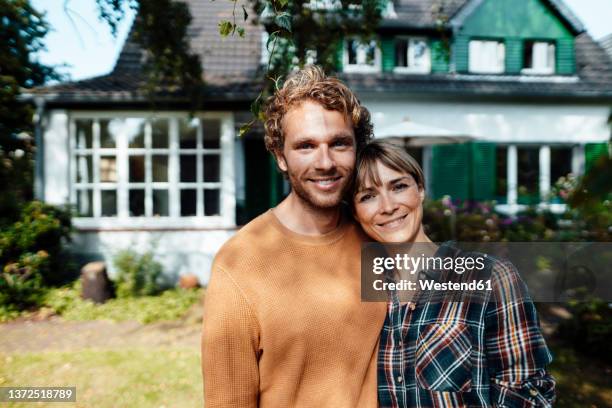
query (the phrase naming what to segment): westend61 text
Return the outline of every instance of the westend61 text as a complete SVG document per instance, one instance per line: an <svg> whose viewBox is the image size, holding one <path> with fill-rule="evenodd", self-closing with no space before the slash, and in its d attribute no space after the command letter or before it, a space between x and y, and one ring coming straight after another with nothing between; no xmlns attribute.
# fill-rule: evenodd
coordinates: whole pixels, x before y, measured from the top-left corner
<svg viewBox="0 0 612 408"><path fill-rule="evenodd" d="M429 291L433 290L440 291L481 291L485 290L490 291L492 290L491 280L476 280L469 282L439 282L432 280L418 280L418 288L422 291ZM408 280L401 280L397 282L385 282L382 280L375 280L373 283L374 290L381 291L389 290L392 291L413 291L417 290L417 282Z"/></svg>

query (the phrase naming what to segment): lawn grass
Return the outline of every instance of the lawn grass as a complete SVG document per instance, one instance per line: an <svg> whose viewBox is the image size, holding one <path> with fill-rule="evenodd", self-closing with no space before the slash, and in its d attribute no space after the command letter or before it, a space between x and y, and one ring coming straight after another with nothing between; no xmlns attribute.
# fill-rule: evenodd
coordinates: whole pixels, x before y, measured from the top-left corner
<svg viewBox="0 0 612 408"><path fill-rule="evenodd" d="M123 350L105 350L89 349L72 352L56 352L0 354L0 386L76 386L77 403L37 403L33 404L15 403L9 404L1 403L2 407L13 407L17 408L29 406L57 408L70 407L118 408L123 407L176 407L187 408L203 406L202 388L199 351L171 348L134 348Z"/></svg>

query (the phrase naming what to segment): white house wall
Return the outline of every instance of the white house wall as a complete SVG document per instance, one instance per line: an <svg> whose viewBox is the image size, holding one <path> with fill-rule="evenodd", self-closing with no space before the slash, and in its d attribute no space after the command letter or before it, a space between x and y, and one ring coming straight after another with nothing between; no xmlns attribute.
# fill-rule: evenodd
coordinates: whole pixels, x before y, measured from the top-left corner
<svg viewBox="0 0 612 408"><path fill-rule="evenodd" d="M69 168L70 164L69 143L69 134L68 129L69 117L67 112L62 110L54 110L49 112L45 119L46 125L43 134L43 141L44 195L43 199L48 203L56 205L65 205L70 201Z"/></svg>
<svg viewBox="0 0 612 408"><path fill-rule="evenodd" d="M476 103L452 101L417 100L413 97L380 99L375 97L362 96L361 100L372 114L375 130L401 122L407 118L413 122L463 133L487 141L502 143L557 143L576 144L607 141L611 134L606 122L610 113L610 107L593 105L549 104Z"/></svg>
<svg viewBox="0 0 612 408"><path fill-rule="evenodd" d="M233 235L234 231L230 230L188 231L161 231L81 231L75 235L72 247L74 252L85 258L94 259L102 259L106 262L110 277L116 277L116 271L113 265L113 259L120 250L127 249L132 249L139 253L150 251L154 253L155 259L163 265L164 275L172 281L176 280L180 275L195 274L203 285L209 281L212 262L216 253L223 243Z"/></svg>

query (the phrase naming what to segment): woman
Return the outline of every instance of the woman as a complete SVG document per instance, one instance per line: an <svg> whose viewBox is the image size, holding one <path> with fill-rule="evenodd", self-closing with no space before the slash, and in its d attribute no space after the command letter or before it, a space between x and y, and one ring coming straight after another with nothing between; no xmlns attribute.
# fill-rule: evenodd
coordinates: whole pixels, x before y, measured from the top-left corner
<svg viewBox="0 0 612 408"><path fill-rule="evenodd" d="M552 359L541 334L534 305L527 296L519 299L508 294L523 291L523 284L512 264L489 257L485 268L478 272L480 277L489 277L492 283L492 290L479 292L485 297L464 297L459 303L454 297L436 296L421 290L411 302L401 302L396 292L390 292L386 319L381 335L378 359L379 401L381 407L530 407L551 406L554 399L554 380L545 369ZM435 257L447 258L465 254L448 242L436 247L425 234L422 221L425 194L423 173L417 162L400 147L387 142L375 141L365 147L358 158L355 190L353 200L355 218L371 238L382 243L430 243L421 245L436 248ZM444 281L451 276L435 269L420 272L420 276ZM397 275L387 274L389 280L397 279Z"/></svg>

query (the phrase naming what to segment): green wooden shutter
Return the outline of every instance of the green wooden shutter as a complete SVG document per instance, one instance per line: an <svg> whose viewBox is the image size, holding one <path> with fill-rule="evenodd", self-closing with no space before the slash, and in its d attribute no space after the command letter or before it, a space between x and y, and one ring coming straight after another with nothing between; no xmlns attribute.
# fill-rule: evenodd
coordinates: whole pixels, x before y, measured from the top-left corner
<svg viewBox="0 0 612 408"><path fill-rule="evenodd" d="M572 38L568 38L564 39L560 39L556 41L556 73L561 74L570 75L576 72L575 62L574 39Z"/></svg>
<svg viewBox="0 0 612 408"><path fill-rule="evenodd" d="M388 37L386 36L381 38L382 67L382 72L392 72L395 65L395 41L393 37Z"/></svg>
<svg viewBox="0 0 612 408"><path fill-rule="evenodd" d="M519 38L508 38L505 40L506 54L506 72L512 74L519 74L523 66L523 41Z"/></svg>
<svg viewBox="0 0 612 408"><path fill-rule="evenodd" d="M431 71L434 73L447 73L449 70L450 50L446 49L445 43L441 40L432 40L431 43Z"/></svg>
<svg viewBox="0 0 612 408"><path fill-rule="evenodd" d="M454 199L468 199L470 191L470 146L467 144L451 144L447 145L432 146L431 168L432 172L432 180L431 184L432 188L431 196L436 199L449 195Z"/></svg>
<svg viewBox="0 0 612 408"><path fill-rule="evenodd" d="M343 67L344 43L344 39L340 38L337 43L336 46L336 55L335 53L336 66L337 72L341 72L343 71Z"/></svg>
<svg viewBox="0 0 612 408"><path fill-rule="evenodd" d="M469 38L466 36L460 35L455 38L454 45L454 55L456 67L456 72L468 72L469 66Z"/></svg>
<svg viewBox="0 0 612 408"><path fill-rule="evenodd" d="M608 153L608 143L587 143L585 146L585 170L588 172L599 158L601 156Z"/></svg>
<svg viewBox="0 0 612 408"><path fill-rule="evenodd" d="M494 143L482 142L475 142L469 144L471 151L471 198L478 201L491 200L495 199L496 181L496 146Z"/></svg>

